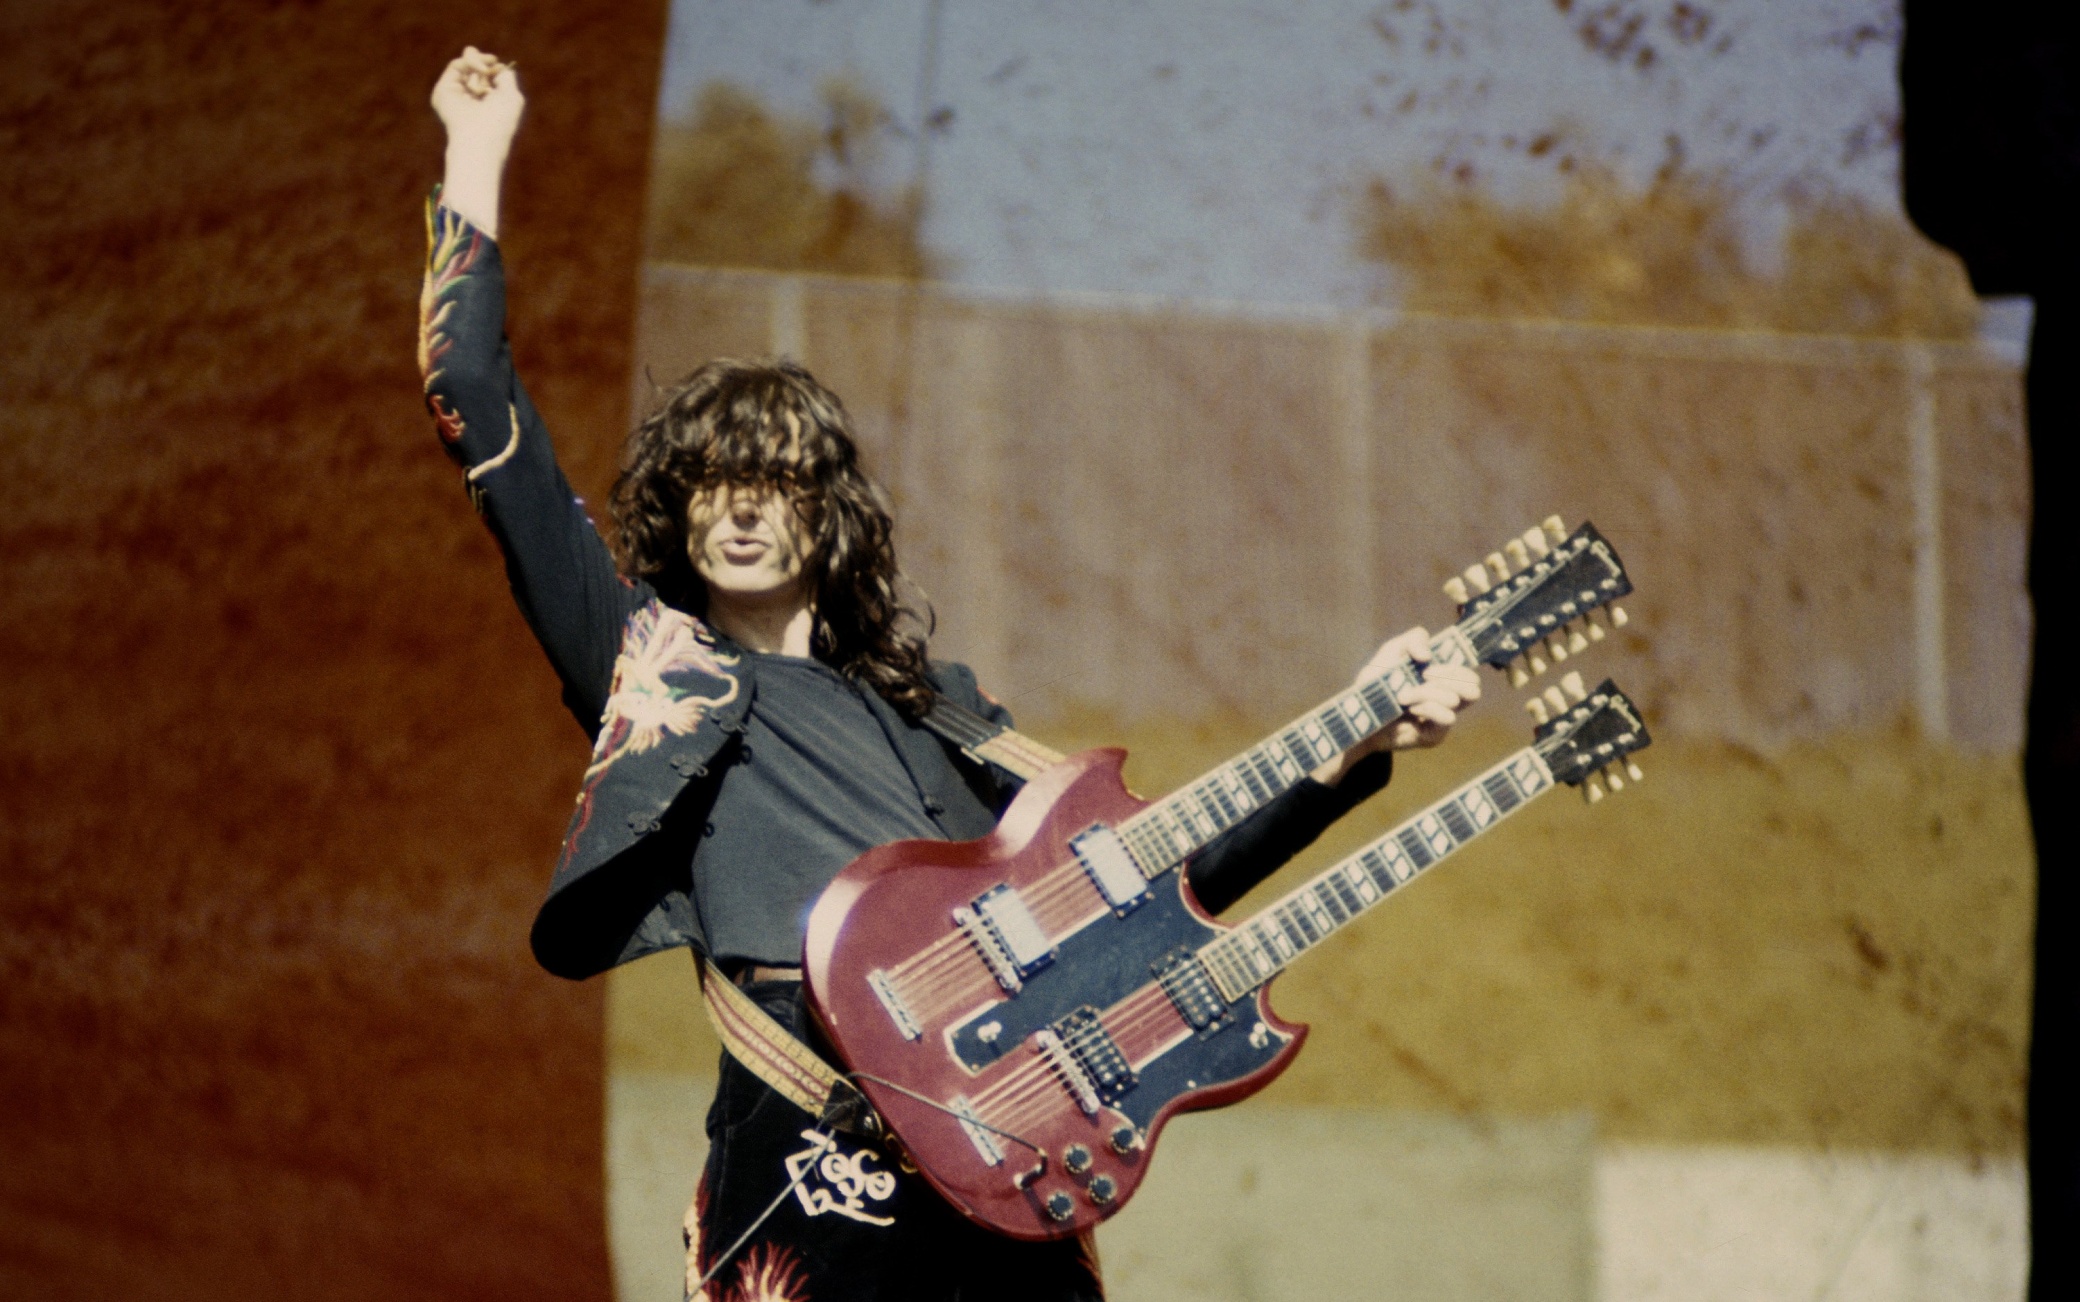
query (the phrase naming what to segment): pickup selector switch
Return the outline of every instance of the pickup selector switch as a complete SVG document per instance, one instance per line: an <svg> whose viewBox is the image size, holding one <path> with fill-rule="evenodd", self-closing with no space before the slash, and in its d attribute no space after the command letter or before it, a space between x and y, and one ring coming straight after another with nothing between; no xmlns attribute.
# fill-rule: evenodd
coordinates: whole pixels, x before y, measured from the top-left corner
<svg viewBox="0 0 2080 1302"><path fill-rule="evenodd" d="M1088 1194L1092 1203L1099 1206L1106 1206L1113 1202L1117 1193L1117 1183L1109 1176L1100 1175L1093 1178L1088 1184Z"/></svg>
<svg viewBox="0 0 2080 1302"><path fill-rule="evenodd" d="M1081 1175L1092 1167L1093 1155L1088 1148L1080 1144L1070 1144L1063 1154L1063 1165L1070 1174Z"/></svg>
<svg viewBox="0 0 2080 1302"><path fill-rule="evenodd" d="M1068 1221L1073 1214L1074 1206L1073 1200L1068 1193L1058 1191L1051 1194L1045 1199L1044 1208L1049 1217L1056 1222Z"/></svg>

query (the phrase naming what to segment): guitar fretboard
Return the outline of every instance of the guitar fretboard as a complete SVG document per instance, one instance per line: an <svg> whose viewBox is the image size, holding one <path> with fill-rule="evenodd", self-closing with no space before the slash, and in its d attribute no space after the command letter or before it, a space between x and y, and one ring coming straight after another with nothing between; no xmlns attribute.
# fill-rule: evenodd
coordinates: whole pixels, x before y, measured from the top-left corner
<svg viewBox="0 0 2080 1302"><path fill-rule="evenodd" d="M1198 951L1206 969L1229 1002L1239 999L1390 894L1556 784L1552 772L1536 749L1524 748Z"/></svg>
<svg viewBox="0 0 2080 1302"><path fill-rule="evenodd" d="M1152 879L1173 867L1321 766L1401 714L1400 695L1422 681L1412 665L1404 661L1316 708L1241 755L1149 806L1116 829L1145 877ZM1456 626L1436 636L1431 643L1432 662L1474 666L1474 647Z"/></svg>

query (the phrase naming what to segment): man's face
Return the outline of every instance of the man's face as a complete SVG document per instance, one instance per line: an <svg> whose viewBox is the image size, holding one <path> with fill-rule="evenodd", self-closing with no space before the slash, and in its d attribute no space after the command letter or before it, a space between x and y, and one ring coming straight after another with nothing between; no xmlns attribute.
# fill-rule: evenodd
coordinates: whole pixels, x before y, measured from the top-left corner
<svg viewBox="0 0 2080 1302"><path fill-rule="evenodd" d="M711 597L735 604L801 599L804 595L803 574L808 543L801 520L785 492L773 486L718 486L694 497L689 503L688 553L695 569L707 585Z"/></svg>

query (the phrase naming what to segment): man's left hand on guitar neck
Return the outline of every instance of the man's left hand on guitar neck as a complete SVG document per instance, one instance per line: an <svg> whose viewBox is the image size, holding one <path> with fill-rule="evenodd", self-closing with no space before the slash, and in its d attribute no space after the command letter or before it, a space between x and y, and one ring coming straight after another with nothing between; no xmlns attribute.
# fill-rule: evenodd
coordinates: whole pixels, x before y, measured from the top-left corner
<svg viewBox="0 0 2080 1302"><path fill-rule="evenodd" d="M1430 634L1420 625L1386 641L1359 672L1353 682L1363 682L1401 661L1411 661L1423 672L1423 680L1404 694L1402 714L1310 774L1316 781L1333 787L1361 759L1380 751L1435 747L1446 738L1461 709L1480 698L1481 687L1477 671L1469 666L1432 663Z"/></svg>

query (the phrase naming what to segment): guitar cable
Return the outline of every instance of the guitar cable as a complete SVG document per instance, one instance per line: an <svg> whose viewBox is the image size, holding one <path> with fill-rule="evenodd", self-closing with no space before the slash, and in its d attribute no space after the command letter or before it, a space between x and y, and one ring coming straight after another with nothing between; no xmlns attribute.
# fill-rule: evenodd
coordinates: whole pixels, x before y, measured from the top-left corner
<svg viewBox="0 0 2080 1302"><path fill-rule="evenodd" d="M1040 1164L1017 1186L1022 1189L1045 1168L1050 1156L1044 1148L1023 1137L964 1114L899 1084L869 1073L856 1071L845 1073L840 1077L850 1083L856 1078L871 1081L953 1116L957 1120L997 1134L1029 1149L1037 1155ZM811 1162L805 1164L726 1250L717 1257L692 1290L693 1295L698 1296L799 1186L819 1163ZM835 1142L828 1111L817 1122L812 1133L827 1141Z"/></svg>
<svg viewBox="0 0 2080 1302"><path fill-rule="evenodd" d="M874 1082L949 1115L964 1123L999 1135L1034 1151L1043 1165L1050 1158L1048 1152L1042 1147L1021 1136L968 1115L897 1083L867 1072L855 1071L844 1074L846 1079L858 1078Z"/></svg>
<svg viewBox="0 0 2080 1302"><path fill-rule="evenodd" d="M692 1296L700 1297L707 1285L735 1256L819 1163L805 1163L802 1168L730 1246L714 1262L691 1291ZM820 1118L813 1132L828 1142L833 1142L833 1136Z"/></svg>

